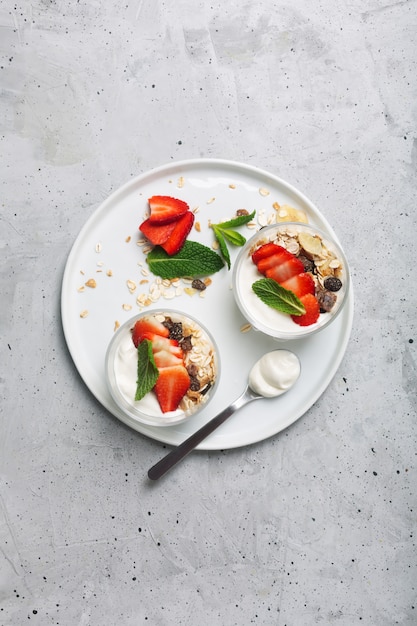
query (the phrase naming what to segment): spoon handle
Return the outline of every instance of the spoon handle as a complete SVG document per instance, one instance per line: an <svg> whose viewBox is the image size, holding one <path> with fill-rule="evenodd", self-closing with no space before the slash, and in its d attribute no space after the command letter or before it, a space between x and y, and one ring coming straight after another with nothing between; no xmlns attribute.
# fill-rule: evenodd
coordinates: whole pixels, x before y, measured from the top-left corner
<svg viewBox="0 0 417 626"><path fill-rule="evenodd" d="M191 452L195 447L224 422L237 410L252 400L256 398L252 395L246 389L241 396L225 409L198 430L178 446L172 450L164 457L152 467L148 470L148 477L152 480L156 480L165 474L171 468Z"/></svg>

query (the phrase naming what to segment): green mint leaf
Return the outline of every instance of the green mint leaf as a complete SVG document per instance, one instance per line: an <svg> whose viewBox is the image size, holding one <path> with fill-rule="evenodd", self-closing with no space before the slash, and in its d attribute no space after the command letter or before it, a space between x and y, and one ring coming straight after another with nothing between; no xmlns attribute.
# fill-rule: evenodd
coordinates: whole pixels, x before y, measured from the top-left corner
<svg viewBox="0 0 417 626"><path fill-rule="evenodd" d="M246 238L244 236L237 232L231 229L223 229L222 227L221 232L224 238L228 240L231 243L236 246L242 246L246 243Z"/></svg>
<svg viewBox="0 0 417 626"><path fill-rule="evenodd" d="M177 254L170 256L158 245L148 254L147 259L150 271L154 274L164 279L171 279L181 277L207 276L216 273L224 267L224 263L222 259L218 254L208 247L197 242L187 240L182 248Z"/></svg>
<svg viewBox="0 0 417 626"><path fill-rule="evenodd" d="M243 246L246 240L242 235L231 229L233 229L243 225L251 221L255 215L256 211L254 211L250 214L237 216L227 221L216 224L211 224L211 228L212 228L220 248L220 251L228 266L229 271L230 269L231 263L226 241L236 246Z"/></svg>
<svg viewBox="0 0 417 626"><path fill-rule="evenodd" d="M216 226L220 226L222 229L235 228L239 227L250 222L254 218L256 211L254 210L251 214L247 215L240 215L235 217L230 220L216 224Z"/></svg>
<svg viewBox="0 0 417 626"><path fill-rule="evenodd" d="M137 389L136 387L135 401L141 400L154 386L159 376L159 372L154 360L152 348L152 342L145 338L138 346Z"/></svg>
<svg viewBox="0 0 417 626"><path fill-rule="evenodd" d="M223 257L227 264L229 271L231 266L231 262L229 253L225 239L223 235L223 231L216 225L212 225L213 230L217 241L219 245L220 251Z"/></svg>
<svg viewBox="0 0 417 626"><path fill-rule="evenodd" d="M305 313L305 307L296 295L291 291L284 288L274 280L269 278L264 278L253 283L252 288L255 293L264 303L273 308L284 313L297 316Z"/></svg>

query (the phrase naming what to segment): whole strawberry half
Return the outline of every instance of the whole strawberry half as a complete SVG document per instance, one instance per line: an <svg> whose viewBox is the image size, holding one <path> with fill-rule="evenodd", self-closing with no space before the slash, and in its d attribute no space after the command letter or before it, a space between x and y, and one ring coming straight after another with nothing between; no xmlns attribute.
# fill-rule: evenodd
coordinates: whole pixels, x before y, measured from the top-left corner
<svg viewBox="0 0 417 626"><path fill-rule="evenodd" d="M160 407L163 413L174 411L177 409L182 399L188 390L191 382L189 375L184 365L179 364L171 366L164 367L159 370L159 375L154 388Z"/></svg>
<svg viewBox="0 0 417 626"><path fill-rule="evenodd" d="M190 209L187 203L179 199L168 196L156 195L151 197L148 201L150 209L150 214L149 221L153 224L166 224L176 220L186 213Z"/></svg>

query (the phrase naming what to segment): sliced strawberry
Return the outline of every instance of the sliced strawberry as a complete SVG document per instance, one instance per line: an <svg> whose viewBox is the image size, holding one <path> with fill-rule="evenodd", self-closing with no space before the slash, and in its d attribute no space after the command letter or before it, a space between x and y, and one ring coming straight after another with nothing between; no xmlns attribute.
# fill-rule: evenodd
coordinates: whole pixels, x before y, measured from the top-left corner
<svg viewBox="0 0 417 626"><path fill-rule="evenodd" d="M151 222L150 219L146 219L139 227L139 230L144 234L151 243L155 245L159 245L163 243L168 239L172 232L175 227L175 221L165 224L156 224Z"/></svg>
<svg viewBox="0 0 417 626"><path fill-rule="evenodd" d="M268 278L272 278L277 282L281 284L296 275L304 272L304 267L302 262L298 258L291 254L291 258L277 265L266 270L265 274Z"/></svg>
<svg viewBox="0 0 417 626"><path fill-rule="evenodd" d="M175 222L175 227L167 240L161 244L162 248L171 256L179 252L183 246L188 235L193 225L195 217L191 211L188 211Z"/></svg>
<svg viewBox="0 0 417 626"><path fill-rule="evenodd" d="M183 360L181 356L177 356L170 350L161 349L153 353L155 363L158 369L183 364Z"/></svg>
<svg viewBox="0 0 417 626"><path fill-rule="evenodd" d="M161 350L165 350L170 352L174 355L182 358L183 353L182 349L177 340L168 338L169 337L163 337L154 333L148 332L150 333L143 333L142 339L149 339L152 343L152 349L154 354Z"/></svg>
<svg viewBox="0 0 417 626"><path fill-rule="evenodd" d="M276 247L280 249L277 252L269 256L260 259L257 265L259 273L265 274L270 269L280 265L289 260L295 258L293 254L289 252L283 247L278 246Z"/></svg>
<svg viewBox="0 0 417 626"><path fill-rule="evenodd" d="M159 370L159 376L154 387L155 392L160 406L163 413L176 410L190 386L190 377L184 365L176 365L172 366L164 367Z"/></svg>
<svg viewBox="0 0 417 626"><path fill-rule="evenodd" d="M311 274L303 272L303 273L298 274L287 280L281 283L281 286L293 292L296 296L300 298L305 294L309 293L314 295L315 291L315 284Z"/></svg>
<svg viewBox="0 0 417 626"><path fill-rule="evenodd" d="M297 316L293 315L291 316L294 322L301 326L308 326L315 323L318 319L320 314L320 309L319 304L315 296L309 293L304 295L300 299L304 306L306 311L303 315Z"/></svg>
<svg viewBox="0 0 417 626"><path fill-rule="evenodd" d="M150 338L149 335L154 335L164 337L169 337L169 330L160 322L153 317L139 319L135 324L132 331L132 339L135 346L137 347L141 341L145 338Z"/></svg>
<svg viewBox="0 0 417 626"><path fill-rule="evenodd" d="M150 208L150 215L149 219L152 224L165 224L176 220L186 213L190 209L187 203L181 200L168 196L153 196L148 200Z"/></svg>
<svg viewBox="0 0 417 626"><path fill-rule="evenodd" d="M283 248L272 242L270 242L260 246L252 255L252 261L257 265L261 259L265 258L280 251Z"/></svg>

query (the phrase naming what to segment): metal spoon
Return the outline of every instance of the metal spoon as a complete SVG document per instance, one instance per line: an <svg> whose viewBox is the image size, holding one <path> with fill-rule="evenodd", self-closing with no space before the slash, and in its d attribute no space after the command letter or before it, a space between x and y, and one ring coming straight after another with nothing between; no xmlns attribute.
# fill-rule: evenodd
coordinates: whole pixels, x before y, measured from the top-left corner
<svg viewBox="0 0 417 626"><path fill-rule="evenodd" d="M243 393L232 403L178 446L171 451L157 463L148 470L148 477L152 480L156 480L163 476L170 469L186 456L202 441L229 418L236 411L247 404L257 399L268 397L275 397L284 393L291 388L298 378L300 373L300 367L298 357L293 353L286 350L277 350L262 357L255 364L252 369L249 376L249 383ZM262 369L263 359L278 352L284 352L292 357L293 365L298 363L298 372L296 371L292 380L287 380L283 388L277 389L274 394L273 387L268 383L266 388L262 390L259 386L255 376Z"/></svg>

